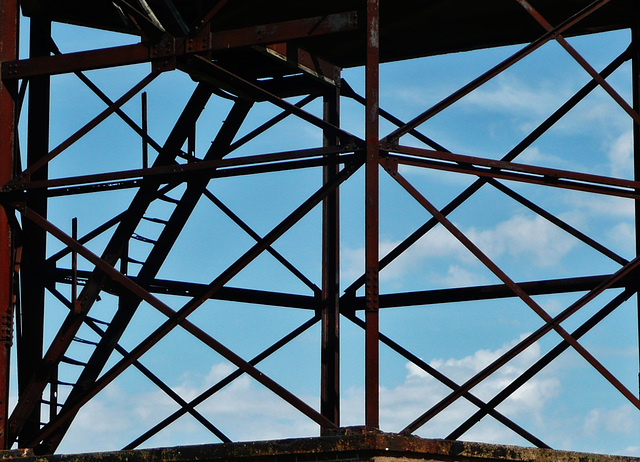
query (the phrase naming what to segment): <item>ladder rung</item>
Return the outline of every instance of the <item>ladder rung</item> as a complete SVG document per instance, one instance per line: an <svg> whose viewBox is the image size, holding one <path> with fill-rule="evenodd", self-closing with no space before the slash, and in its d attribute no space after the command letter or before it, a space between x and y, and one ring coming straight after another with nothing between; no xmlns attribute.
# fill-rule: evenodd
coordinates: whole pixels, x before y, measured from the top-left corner
<svg viewBox="0 0 640 462"><path fill-rule="evenodd" d="M58 381L56 381L56 384L59 386L71 386L71 387L75 386L75 384L70 382Z"/></svg>
<svg viewBox="0 0 640 462"><path fill-rule="evenodd" d="M156 244L156 241L145 237L135 233L132 236L133 239L136 240L143 242L152 244Z"/></svg>
<svg viewBox="0 0 640 462"><path fill-rule="evenodd" d="M108 322L106 322L93 317L87 316L86 319L98 324L109 326L111 324Z"/></svg>
<svg viewBox="0 0 640 462"><path fill-rule="evenodd" d="M158 197L160 200L176 204L179 204L180 201L163 194L164 195L162 195Z"/></svg>
<svg viewBox="0 0 640 462"><path fill-rule="evenodd" d="M189 161L197 160L197 159L194 155L187 153L183 151L180 151L177 155L177 157L179 157Z"/></svg>
<svg viewBox="0 0 640 462"><path fill-rule="evenodd" d="M151 217L143 217L143 221L144 220L155 223L166 225L169 222L167 221L162 219Z"/></svg>
<svg viewBox="0 0 640 462"><path fill-rule="evenodd" d="M85 344L97 346L99 344L96 342L84 339L81 338L76 336L73 339L74 342Z"/></svg>
<svg viewBox="0 0 640 462"><path fill-rule="evenodd" d="M86 363L70 358L66 356L63 356L61 360L61 362L72 365L82 366L86 366Z"/></svg>
<svg viewBox="0 0 640 462"><path fill-rule="evenodd" d="M41 400L41 403L47 405L51 405L51 402L48 400L43 400L45 399ZM63 404L57 403L56 402L56 406L60 408L63 407Z"/></svg>
<svg viewBox="0 0 640 462"><path fill-rule="evenodd" d="M128 257L127 258L128 262L131 263L137 264L141 265L145 263L144 262Z"/></svg>

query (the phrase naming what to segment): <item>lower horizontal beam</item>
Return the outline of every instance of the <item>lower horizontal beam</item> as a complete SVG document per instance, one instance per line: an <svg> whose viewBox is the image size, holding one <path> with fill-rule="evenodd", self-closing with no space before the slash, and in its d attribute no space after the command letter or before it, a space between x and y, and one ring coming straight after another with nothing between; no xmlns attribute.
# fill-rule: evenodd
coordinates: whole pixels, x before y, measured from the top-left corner
<svg viewBox="0 0 640 462"><path fill-rule="evenodd" d="M314 310L318 308L321 299L313 296L301 295L232 287L224 287L214 294L211 299L272 306ZM156 279L147 288L150 293L178 296L192 297L203 292L206 287L205 284ZM72 284L72 271L68 269L56 269L54 276L54 283ZM104 290L117 295L122 290L116 283L106 284ZM78 283L81 285L85 283L91 272L87 271L78 271ZM137 278L129 276L131 280L138 283Z"/></svg>
<svg viewBox="0 0 640 462"><path fill-rule="evenodd" d="M380 295L380 308L386 308L490 300L515 297L514 292L504 284L440 289ZM310 296L232 287L225 287L213 295L212 299L254 304L312 310L317 309L320 301L317 297ZM610 278L609 274L592 276L522 282L518 284L530 296L589 291ZM203 290L204 285L195 283L155 279L148 288L150 293L192 297ZM364 297L354 297L342 295L341 306L347 309L360 310L364 309ZM53 279L57 283L72 284L71 269L56 269ZM82 285L90 273L86 271L78 271L78 283ZM622 288L628 286L627 281L623 279L614 284L611 288ZM116 294L121 290L114 285L104 287L106 291ZM136 277L129 277L132 281L136 282Z"/></svg>
<svg viewBox="0 0 640 462"><path fill-rule="evenodd" d="M380 308L389 308L437 304L489 300L516 297L515 293L504 284L493 285L440 289L392 294L380 294ZM611 277L610 275L600 275L594 276L536 281L517 283L529 296L552 294L590 291ZM341 307L352 307L356 310L364 309L364 297L352 297L342 296ZM612 288L627 287L624 279L612 285Z"/></svg>

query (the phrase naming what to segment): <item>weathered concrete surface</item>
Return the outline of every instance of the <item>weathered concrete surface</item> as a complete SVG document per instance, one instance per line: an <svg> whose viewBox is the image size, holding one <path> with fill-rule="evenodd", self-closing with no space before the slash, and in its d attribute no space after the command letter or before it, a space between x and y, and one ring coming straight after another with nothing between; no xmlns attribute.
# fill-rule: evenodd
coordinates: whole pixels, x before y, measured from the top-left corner
<svg viewBox="0 0 640 462"><path fill-rule="evenodd" d="M22 462L215 462L254 462L355 461L390 462L444 461L467 462L607 462L640 462L640 458L583 453L532 448L428 439L385 433L347 431L342 435L308 438L239 443L219 444L67 455L36 456L29 450L0 451L0 459L18 459Z"/></svg>

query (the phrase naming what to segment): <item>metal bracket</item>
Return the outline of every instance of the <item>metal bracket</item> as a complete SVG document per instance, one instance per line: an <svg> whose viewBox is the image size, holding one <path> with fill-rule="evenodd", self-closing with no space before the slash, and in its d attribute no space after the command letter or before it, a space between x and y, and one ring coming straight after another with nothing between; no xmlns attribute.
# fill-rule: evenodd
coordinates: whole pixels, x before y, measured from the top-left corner
<svg viewBox="0 0 640 462"><path fill-rule="evenodd" d="M176 42L175 38L167 34L162 36L159 42L150 47L150 57L152 61L153 70L157 72L167 71L176 69Z"/></svg>

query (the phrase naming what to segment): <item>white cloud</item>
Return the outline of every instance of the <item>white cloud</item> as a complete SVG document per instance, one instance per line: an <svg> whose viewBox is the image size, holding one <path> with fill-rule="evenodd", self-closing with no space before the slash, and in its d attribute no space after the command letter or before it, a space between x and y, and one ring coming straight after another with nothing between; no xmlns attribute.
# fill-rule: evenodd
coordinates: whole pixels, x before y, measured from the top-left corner
<svg viewBox="0 0 640 462"><path fill-rule="evenodd" d="M522 215L516 215L506 221L499 223L494 229L480 230L473 228L467 231L467 236L489 255L492 259L496 259L504 255L514 258L526 260L544 268L558 265L562 259L575 246L575 240L564 232L540 216L529 217Z"/></svg>
<svg viewBox="0 0 640 462"><path fill-rule="evenodd" d="M635 427L635 421L637 417L637 410L630 406L626 405L613 409L606 409L600 408L592 409L586 416L584 420L583 430L589 436L601 436L603 432L614 434L629 434L633 432Z"/></svg>
<svg viewBox="0 0 640 462"><path fill-rule="evenodd" d="M572 164L567 159L542 152L538 147L533 146L526 149L515 160L516 163L520 163L532 165L560 168L567 168Z"/></svg>
<svg viewBox="0 0 640 462"><path fill-rule="evenodd" d="M248 377L244 375L197 408L234 441L317 436L319 426ZM124 445L171 413L178 407L159 390L131 395L116 385L107 389L81 411L68 438L60 450L67 453L113 449ZM496 408L503 414L552 444L563 436L555 434L557 426L574 427L576 415L569 415L564 423L552 412L555 408L554 400L561 394L562 387L554 369L547 369L534 377ZM399 431L433 405L449 394L450 390L414 364L407 362L403 379L396 386L381 387L381 427L383 431ZM579 450L592 449L594 442L618 453L638 455L638 447L616 449L607 442L607 435L618 438L622 435L633 436L637 430L637 411L628 405L612 409L596 408L587 412L564 443L566 449ZM466 356L431 359L428 364L460 384L498 358L520 340L523 336L496 349L480 349ZM471 390L485 402L494 396L540 358L543 349L537 342ZM146 444L153 447L216 442L215 438L190 416L186 416ZM418 436L432 438L445 437L478 408L461 398L437 417L416 432ZM488 415L460 438L466 440L505 444L525 444L520 437ZM233 370L229 364L214 364L207 373L184 375L174 389L189 400ZM364 389L356 385L342 391L342 426L363 425ZM317 408L317 397L301 396Z"/></svg>
<svg viewBox="0 0 640 462"><path fill-rule="evenodd" d="M629 130L617 137L610 145L607 155L609 159L611 171L611 175L615 177L626 178L633 178L633 142L632 131Z"/></svg>
<svg viewBox="0 0 640 462"><path fill-rule="evenodd" d="M534 87L530 84L512 75L501 74L490 83L476 90L465 97L462 101L467 104L479 107L485 110L490 110L510 114L526 114L545 115L549 114L558 107L558 102L570 93L548 83L543 82Z"/></svg>
<svg viewBox="0 0 640 462"><path fill-rule="evenodd" d="M610 240L615 243L617 248L627 252L633 252L635 245L635 234L633 225L628 222L621 222L611 228L607 234Z"/></svg>
<svg viewBox="0 0 640 462"><path fill-rule="evenodd" d="M556 81L544 80L528 81L514 75L502 74L490 82L463 98L461 102L474 110L491 111L506 115L519 117L520 122L519 129L524 132L531 132L545 118L550 115L572 96L578 88L578 82L567 81L561 84ZM613 128L620 129L628 124L628 117L604 91L597 91L592 93L553 126L558 133L569 134L585 134L585 127L604 134Z"/></svg>
<svg viewBox="0 0 640 462"><path fill-rule="evenodd" d="M632 218L634 214L634 205L633 200L609 196L598 196L582 194L572 194L569 199L570 205L575 208L583 210L593 218Z"/></svg>
<svg viewBox="0 0 640 462"><path fill-rule="evenodd" d="M157 390L135 394L125 393L121 386L113 384L84 407L75 421L68 440L59 449L63 452L80 452L116 449L125 445L177 409L177 405L162 392ZM318 434L318 426L298 411L244 374L196 409L208 418L233 440L252 440L285 438L297 436L313 436ZM381 425L384 431L398 431L413 420L417 415L447 394L449 390L412 363L407 363L405 380L396 387L381 389ZM557 380L551 377L536 377L506 402L500 411L512 416L539 413L548 401L555 396L559 387ZM431 360L431 365L460 383L503 354L513 343L509 343L496 350L480 350L466 357ZM150 440L146 445L159 446L218 441L190 416L185 416L163 433ZM535 344L472 391L479 395L492 396L540 356L540 348ZM190 400L233 370L229 364L215 364L207 374L190 373L184 376L174 390L186 400ZM353 387L342 394L343 425L362 425L363 389ZM474 406L465 404L453 406L451 411L444 413L444 421L450 426L460 423ZM503 437L511 438L509 430L501 429L492 436L482 437L486 441L498 441ZM302 399L313 404L318 399L302 396Z"/></svg>
<svg viewBox="0 0 640 462"><path fill-rule="evenodd" d="M460 287L477 285L482 284L487 282L485 278L478 274L477 272L471 271L460 266L453 264L448 267L445 275L435 275L431 278L435 283L445 287L453 287L458 286Z"/></svg>
<svg viewBox="0 0 640 462"><path fill-rule="evenodd" d="M450 390L417 366L408 363L405 382L394 388L381 390L381 416L383 427L397 432L448 394ZM519 416L524 419L531 418L537 421L544 408L559 392L560 384L556 378L542 375L534 378L514 394L500 406L500 412L510 417ZM509 343L496 350L484 349L462 358L433 359L430 365L460 384L467 380L503 354L514 345ZM484 399L490 399L510 383L540 356L540 347L535 344L519 356L496 372L472 390L473 394ZM437 424L429 424L415 433L419 435L431 437L444 437L478 408L462 398L436 418ZM487 442L522 442L513 432L499 424L493 425L493 419L488 417L489 426L484 425L482 430L472 430L461 439L477 439Z"/></svg>
<svg viewBox="0 0 640 462"><path fill-rule="evenodd" d="M492 228L483 228L472 227L463 231L467 237L489 257L500 266L500 258L522 261L539 268L548 268L559 265L576 244L576 240L540 216L515 215L509 219L498 223ZM381 283L404 282L409 274L422 280L428 279L432 284L455 285L470 285L487 283L489 274L472 254L450 233L442 226L437 226L381 271ZM343 275L346 285L362 274L364 263L364 249L343 249ZM381 241L381 256L397 246L399 242ZM437 262L438 272L424 268ZM444 263L437 259L447 259Z"/></svg>
<svg viewBox="0 0 640 462"><path fill-rule="evenodd" d="M629 456L640 457L640 446L629 446L624 449L623 454Z"/></svg>
<svg viewBox="0 0 640 462"><path fill-rule="evenodd" d="M59 450L63 453L76 452L90 452L119 449L130 442L177 410L179 406L161 390L138 393L125 392L121 386L112 385L88 403L78 415L69 434L69 439L64 441ZM244 374L200 405L196 409L234 441L246 441L264 439L277 439L295 436L314 436L318 434L318 426L313 422L273 393L260 385ZM220 441L191 416L187 414L145 443L142 447L153 447L183 444L215 443ZM213 365L207 375L192 373L184 375L177 386L172 387L175 392L188 402L216 383L230 372L236 370L232 365L222 363ZM313 403L317 398L302 398Z"/></svg>

